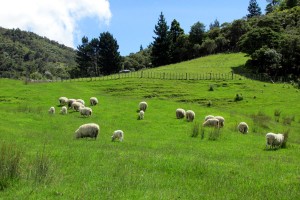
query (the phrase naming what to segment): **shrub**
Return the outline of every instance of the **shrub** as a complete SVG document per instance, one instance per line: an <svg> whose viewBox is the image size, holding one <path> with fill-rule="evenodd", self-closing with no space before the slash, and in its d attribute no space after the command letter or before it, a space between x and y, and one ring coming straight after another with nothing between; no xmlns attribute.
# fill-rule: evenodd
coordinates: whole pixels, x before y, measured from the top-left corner
<svg viewBox="0 0 300 200"><path fill-rule="evenodd" d="M14 181L19 179L20 175L20 168L21 152L17 147L16 145L10 145L2 144L0 151L1 160L0 161L0 190L3 190L9 186Z"/></svg>

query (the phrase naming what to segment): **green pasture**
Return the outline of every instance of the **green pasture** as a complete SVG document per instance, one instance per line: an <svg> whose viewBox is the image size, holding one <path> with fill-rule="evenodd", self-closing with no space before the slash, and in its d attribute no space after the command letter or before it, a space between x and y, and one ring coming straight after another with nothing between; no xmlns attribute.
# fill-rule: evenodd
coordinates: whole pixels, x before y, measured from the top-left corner
<svg viewBox="0 0 300 200"><path fill-rule="evenodd" d="M259 82L245 78L240 80L167 80L144 78L121 78L123 79L90 81L89 79L75 82L32 83L0 78L0 189L0 199L298 199L300 195L300 117L299 90L286 83ZM180 72L188 67L189 73L200 72L204 66L230 72L233 67L241 67L245 62L244 54L220 54L169 66L173 70ZM77 112L71 111L66 115L59 114L60 108L57 99L62 96L84 99L87 105L90 97L98 97L99 105L92 107L93 113L91 117L83 117ZM288 132L287 147L276 150L265 150L265 135L269 132L279 133ZM100 133L97 139L74 139L74 132L81 124L95 122L100 125ZM225 124L217 136L212 128L202 128L204 117L209 114L224 116ZM197 114L194 122L188 122L184 119L176 119L175 112L176 108L191 109ZM12 158L17 158L11 163L16 163L15 177L6 179L4 173L11 164L5 163ZM147 101L148 107L143 120L137 120L138 115L137 110L140 101ZM118 129L124 130L124 142L111 142L111 134ZM249 133L244 135L238 132L236 128L240 121L246 121L250 128ZM53 105L56 109L56 114L48 115L48 109ZM197 137L190 136L198 125L200 130ZM168 66L150 70L159 71L169 70ZM242 96L244 100L234 101L237 94ZM274 116L275 111L280 113L279 117Z"/></svg>

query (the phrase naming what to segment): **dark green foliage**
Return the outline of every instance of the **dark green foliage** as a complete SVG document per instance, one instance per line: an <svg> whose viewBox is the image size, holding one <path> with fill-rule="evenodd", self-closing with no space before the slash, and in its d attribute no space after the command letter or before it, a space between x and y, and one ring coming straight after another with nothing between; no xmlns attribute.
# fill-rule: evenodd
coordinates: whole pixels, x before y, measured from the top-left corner
<svg viewBox="0 0 300 200"><path fill-rule="evenodd" d="M152 44L152 51L151 55L152 65L155 67L170 64L171 57L170 54L171 42L171 38L168 31L169 28L166 21L164 16L162 12L159 17L159 19L157 25L155 25L154 34L155 32L156 37L152 37L154 38L154 40Z"/></svg>
<svg viewBox="0 0 300 200"><path fill-rule="evenodd" d="M132 71L138 70L151 67L151 57L150 59L151 50L150 48L146 48L136 53L132 53L125 57L122 64L124 69L129 69Z"/></svg>
<svg viewBox="0 0 300 200"><path fill-rule="evenodd" d="M261 13L261 9L258 4L256 0L250 0L249 4L248 9L249 14L247 14L247 18L251 18L254 17L259 16L263 13Z"/></svg>
<svg viewBox="0 0 300 200"><path fill-rule="evenodd" d="M192 25L189 33L189 39L190 43L195 44L199 44L201 45L204 39L205 30L205 26L204 24L200 22L196 22L196 23Z"/></svg>
<svg viewBox="0 0 300 200"><path fill-rule="evenodd" d="M19 29L5 29L0 27L0 77L17 78L25 77L30 78L31 74L40 74L39 78L45 79L64 78L70 77L70 71L76 67L75 56L75 52L73 49L57 43L46 38L37 35L31 32L23 31ZM62 72L62 75L59 73Z"/></svg>

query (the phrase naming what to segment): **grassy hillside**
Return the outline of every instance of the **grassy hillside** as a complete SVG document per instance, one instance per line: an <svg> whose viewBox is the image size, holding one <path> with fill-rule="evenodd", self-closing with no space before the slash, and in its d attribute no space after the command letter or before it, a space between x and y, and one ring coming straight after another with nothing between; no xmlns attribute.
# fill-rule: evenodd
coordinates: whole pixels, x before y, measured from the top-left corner
<svg viewBox="0 0 300 200"><path fill-rule="evenodd" d="M287 84L264 83L247 79L225 81L159 80L161 79L127 78L126 79L93 81L26 84L20 81L0 79L0 156L4 158L11 153L19 159L18 181L0 181L0 185L5 186L0 193L0 199L159 199L297 199L300 194L300 136L299 91ZM90 97L95 96L99 99L99 105L95 106L91 117L81 117L79 113L71 111L66 115L59 114L58 99L61 96L84 99L87 103ZM210 128L201 128L198 137L191 137L194 128L203 123L204 117L209 114L225 116L225 127L221 129L218 138ZM283 132L289 130L288 147L273 151L265 150L265 133L270 132ZM74 140L74 132L81 124L92 122L100 124L100 134L97 140L85 139ZM225 71L230 71L232 67L242 66L246 58L241 54L217 55L218 59L224 60L220 66ZM213 56L171 66L175 69L184 70L181 66L189 66L189 70L200 71L203 62L212 67L208 61L217 58ZM197 114L194 123L176 119L175 110L179 107L192 110ZM144 120L137 120L138 102L146 100L149 106L146 112ZM111 142L111 134L118 129L122 129L125 134L124 142ZM246 121L250 127L249 134L241 135L235 128L240 121ZM56 115L49 115L47 111L52 106L56 107ZM275 120L274 114L276 110L281 111L279 121ZM234 101L236 94L242 94L243 101ZM230 63L229 58L235 57L235 64ZM167 70L166 66L156 70ZM207 106L208 101L212 102L211 107ZM213 91L208 90L213 85ZM13 163L17 163L16 158Z"/></svg>

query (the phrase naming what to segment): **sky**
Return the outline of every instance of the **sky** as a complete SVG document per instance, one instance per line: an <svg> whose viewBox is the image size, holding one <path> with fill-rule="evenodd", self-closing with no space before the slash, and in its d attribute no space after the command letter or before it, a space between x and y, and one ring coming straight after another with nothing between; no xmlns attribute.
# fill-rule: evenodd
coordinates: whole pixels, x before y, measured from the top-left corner
<svg viewBox="0 0 300 200"><path fill-rule="evenodd" d="M89 40L99 37L101 33L108 32L113 35L119 46L119 51L122 56L126 56L139 51L141 46L145 48L154 41L154 28L159 19L160 13L163 13L168 26L171 27L171 22L176 19L187 35L194 23L201 22L207 27L217 19L220 24L242 18L248 14L248 10L249 0L231 0L227 1L223 0L8 0L0 0L0 26L4 28L18 28L26 31L30 31L75 49L81 44L82 37L87 36ZM256 0L263 13L267 4L267 0Z"/></svg>

